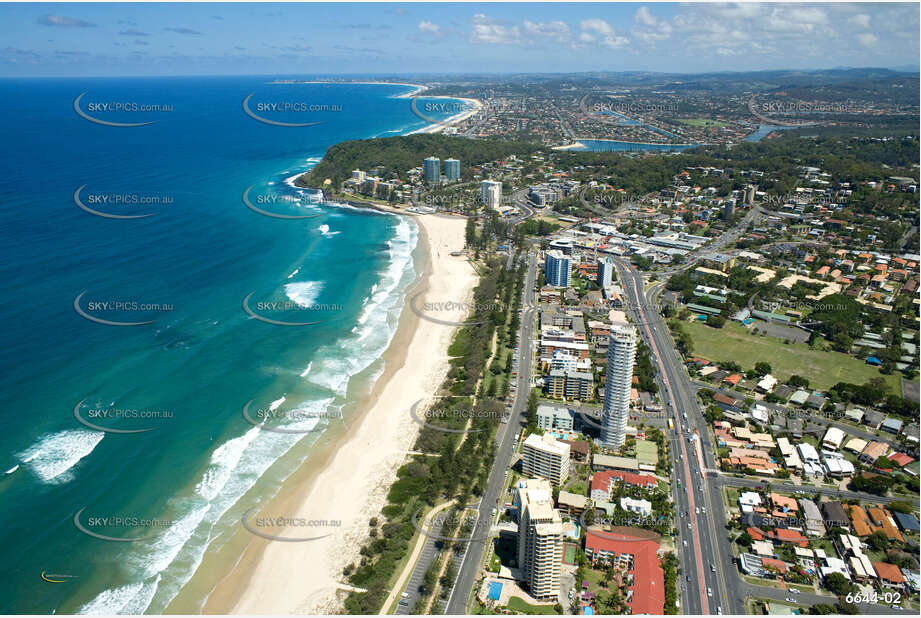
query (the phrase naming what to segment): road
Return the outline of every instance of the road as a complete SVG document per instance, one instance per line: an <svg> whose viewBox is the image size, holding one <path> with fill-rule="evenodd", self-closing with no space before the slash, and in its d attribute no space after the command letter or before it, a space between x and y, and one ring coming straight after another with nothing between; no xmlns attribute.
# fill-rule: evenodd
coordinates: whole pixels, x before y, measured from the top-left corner
<svg viewBox="0 0 921 618"><path fill-rule="evenodd" d="M650 348L652 361L657 366L661 397L666 406L666 412L675 422L675 431L669 435L671 460L674 467L672 490L675 499L676 523L679 532L676 543L682 567L680 582L683 613L695 614L726 613L744 613L744 602L739 602L738 590L729 591L724 572L736 572L731 553L717 547L718 539L725 536L725 530L718 527L725 524L721 498L708 490L708 480L703 473L698 458L699 437L708 435L697 424L698 420L705 422L696 401L695 392L690 386L680 358L674 348L666 326L644 287L643 276L628 263L615 258L618 276L627 298L627 305L642 338ZM661 283L651 287L650 292L660 287Z"/></svg>
<svg viewBox="0 0 921 618"><path fill-rule="evenodd" d="M496 436L497 446L495 461L488 480L486 490L478 505L478 522L495 520L492 510L496 508L505 489L506 479L505 472L512 462L514 438L521 430L532 381L533 335L537 306L534 288L536 280L536 254L532 252L528 254L528 266L523 287L524 295L519 334L519 365L516 391L508 422L500 426ZM470 542L458 569L458 575L445 611L447 615L467 615L467 602L484 559L485 551L491 540L476 535Z"/></svg>

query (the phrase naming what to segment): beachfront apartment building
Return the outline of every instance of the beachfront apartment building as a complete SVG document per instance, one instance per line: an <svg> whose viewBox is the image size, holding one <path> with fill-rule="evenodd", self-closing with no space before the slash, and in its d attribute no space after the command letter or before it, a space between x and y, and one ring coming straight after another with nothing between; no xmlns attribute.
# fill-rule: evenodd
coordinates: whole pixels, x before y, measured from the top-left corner
<svg viewBox="0 0 921 618"><path fill-rule="evenodd" d="M444 176L447 181L455 181L459 180L461 176L460 171L460 161L453 158L449 158L444 161Z"/></svg>
<svg viewBox="0 0 921 618"><path fill-rule="evenodd" d="M436 184L441 182L441 162L439 158L433 156L424 159L423 169L425 182L429 184Z"/></svg>
<svg viewBox="0 0 921 618"><path fill-rule="evenodd" d="M527 585L531 595L537 600L555 600L559 594L561 565L563 556L563 527L559 513L553 507L552 487L545 479L530 479L519 484L516 502L519 506L518 548L518 563L522 578Z"/></svg>
<svg viewBox="0 0 921 618"><path fill-rule="evenodd" d="M572 431L574 426L574 415L572 411L566 408L544 404L539 404L536 411L538 428L543 430Z"/></svg>
<svg viewBox="0 0 921 618"><path fill-rule="evenodd" d="M601 439L603 445L610 448L619 448L624 445L626 437L626 428L629 412L634 363L635 359L637 334L635 328L625 321L616 321L612 323L609 340L605 388L604 392Z"/></svg>
<svg viewBox="0 0 921 618"><path fill-rule="evenodd" d="M502 183L497 181L483 180L480 184L480 201L488 208L496 209L501 205L502 197Z"/></svg>
<svg viewBox="0 0 921 618"><path fill-rule="evenodd" d="M542 478L549 481L555 486L563 485L568 478L570 466L570 444L558 441L551 435L543 435L531 434L524 442L522 446L522 468L525 476Z"/></svg>
<svg viewBox="0 0 921 618"><path fill-rule="evenodd" d="M547 285L566 288L570 287L571 275L571 258L558 250L552 250L545 253L545 259L544 272Z"/></svg>

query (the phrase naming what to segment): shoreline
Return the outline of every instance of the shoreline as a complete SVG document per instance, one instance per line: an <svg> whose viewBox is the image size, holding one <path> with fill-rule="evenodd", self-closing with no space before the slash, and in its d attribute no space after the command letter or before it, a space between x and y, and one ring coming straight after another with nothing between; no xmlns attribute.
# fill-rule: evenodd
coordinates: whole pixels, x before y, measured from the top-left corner
<svg viewBox="0 0 921 618"><path fill-rule="evenodd" d="M463 248L465 218L413 216L418 226L423 269L417 282L408 289L396 333L384 354L384 370L368 394L359 399L356 412L347 429L333 432L323 446L312 451L305 461L261 511L267 515L341 520L343 525L325 538L303 543L279 543L253 537L235 564L224 575L204 601L201 613L303 613L340 611L337 591L347 590L341 568L358 559L358 550L367 536L367 519L379 516L387 494L421 427L412 421L408 412L413 403L435 391L448 371L447 349L456 328L424 320L405 308L412 296L421 293L426 302L468 299L478 279L465 257L450 256L451 252ZM304 536L304 530L294 527L278 533L284 536ZM465 317L456 310L443 318L458 321ZM377 207L381 210L409 216L404 210Z"/></svg>
<svg viewBox="0 0 921 618"><path fill-rule="evenodd" d="M371 81L339 81L317 80L272 80L269 84L331 84L340 85L345 84L368 85L387 85L413 87L417 90L411 92L398 95L393 98L410 98L428 89L428 86L420 84L397 82Z"/></svg>
<svg viewBox="0 0 921 618"><path fill-rule="evenodd" d="M440 132L478 113L483 108L483 103L479 99L451 96L430 96L424 98L438 99L459 100L473 107L472 108L459 113L444 120L433 123L425 127L407 133L407 135L420 134L424 133L429 134ZM399 97L402 98L411 98L414 94ZM417 116L422 116L417 113Z"/></svg>

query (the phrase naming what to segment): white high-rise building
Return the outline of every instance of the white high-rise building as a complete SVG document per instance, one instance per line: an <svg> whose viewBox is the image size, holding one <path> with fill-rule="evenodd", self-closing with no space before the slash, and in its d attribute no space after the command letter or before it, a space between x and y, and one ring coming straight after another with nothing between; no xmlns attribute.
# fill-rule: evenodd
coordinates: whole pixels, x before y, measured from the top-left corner
<svg viewBox="0 0 921 618"><path fill-rule="evenodd" d="M543 435L531 434L524 442L522 446L522 469L526 476L543 478L548 480L554 485L560 485L564 484L569 475L570 461L570 445L556 440L549 434Z"/></svg>
<svg viewBox="0 0 921 618"><path fill-rule="evenodd" d="M634 327L624 321L614 321L610 331L603 409L601 440L602 444L610 448L620 448L625 442L627 421L629 417L629 407L636 348L637 333Z"/></svg>
<svg viewBox="0 0 921 618"><path fill-rule="evenodd" d="M542 600L557 599L560 587L560 573L563 554L563 525L559 514L553 507L552 489L546 480L531 479L521 483L517 490L517 502L519 506L518 549L518 565L533 597Z"/></svg>
<svg viewBox="0 0 921 618"><path fill-rule="evenodd" d="M613 278L613 274L614 264L612 259L608 257L604 257L597 260L596 284L603 289L611 286Z"/></svg>
<svg viewBox="0 0 921 618"><path fill-rule="evenodd" d="M480 186L480 198L482 203L489 208L497 208L501 205L502 197L502 183L497 181L483 180Z"/></svg>

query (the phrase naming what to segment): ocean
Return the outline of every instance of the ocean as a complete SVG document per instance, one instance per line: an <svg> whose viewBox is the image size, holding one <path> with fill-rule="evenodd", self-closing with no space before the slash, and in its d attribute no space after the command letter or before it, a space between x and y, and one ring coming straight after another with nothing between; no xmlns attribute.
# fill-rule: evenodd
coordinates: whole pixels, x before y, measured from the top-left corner
<svg viewBox="0 0 921 618"><path fill-rule="evenodd" d="M0 415L0 558L7 574L0 583L0 613L161 613L187 584L206 553L240 530L240 514L273 496L329 425L348 423L354 400L366 393L382 370L380 357L394 334L407 288L419 278L418 231L411 219L327 203L290 183L338 141L409 133L428 124L410 111L409 86L340 84L274 83L265 77L0 80L0 196L0 236L7 256L0 264L0 317L4 322L0 383L6 401Z"/></svg>

